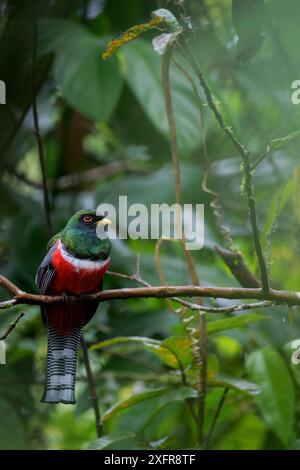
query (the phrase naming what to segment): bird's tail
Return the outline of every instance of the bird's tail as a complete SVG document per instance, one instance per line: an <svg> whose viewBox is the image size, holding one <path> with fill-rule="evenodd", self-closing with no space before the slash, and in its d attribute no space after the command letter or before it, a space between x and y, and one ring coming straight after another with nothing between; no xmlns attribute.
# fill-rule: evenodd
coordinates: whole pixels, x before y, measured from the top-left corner
<svg viewBox="0 0 300 470"><path fill-rule="evenodd" d="M46 365L46 376L43 395L41 401L45 403L56 403L75 404L75 387L76 377L77 359L79 344L82 332L82 326L77 327L70 334L64 335L60 335L51 325L47 325L48 347Z"/></svg>

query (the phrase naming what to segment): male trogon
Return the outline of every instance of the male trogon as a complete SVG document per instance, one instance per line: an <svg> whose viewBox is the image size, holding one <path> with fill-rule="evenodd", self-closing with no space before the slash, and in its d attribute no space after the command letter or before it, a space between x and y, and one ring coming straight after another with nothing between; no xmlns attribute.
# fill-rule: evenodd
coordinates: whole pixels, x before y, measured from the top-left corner
<svg viewBox="0 0 300 470"><path fill-rule="evenodd" d="M43 305L41 309L42 317L47 329L48 345L44 391L41 402L75 404L75 390L77 354L83 326L91 319L97 308L97 303L86 302L84 294L94 293L102 289L103 277L109 266L111 243L104 233L110 221L90 210L83 210L76 213L68 222L64 229L52 238L48 245L48 252L37 271L36 282L41 294L62 295L67 299L68 294L81 296L81 300L75 304L64 303Z"/></svg>

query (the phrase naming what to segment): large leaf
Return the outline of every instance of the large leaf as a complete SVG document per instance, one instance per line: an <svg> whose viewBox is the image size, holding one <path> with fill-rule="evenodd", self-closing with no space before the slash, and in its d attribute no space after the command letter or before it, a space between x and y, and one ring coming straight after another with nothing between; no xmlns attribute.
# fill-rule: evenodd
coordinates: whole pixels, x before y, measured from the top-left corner
<svg viewBox="0 0 300 470"><path fill-rule="evenodd" d="M101 55L109 38L99 38L89 32L81 26L70 21L58 19L42 19L39 24L39 32L40 44L39 50L41 55L53 51L55 55L54 64L54 73L56 81L62 92L64 97L73 108L92 120L107 120L112 113L119 99L122 86L122 79L118 60L113 57L110 61L104 62Z"/></svg>
<svg viewBox="0 0 300 470"><path fill-rule="evenodd" d="M161 341L155 340L151 338L132 336L125 336L123 337L118 337L103 341L93 345L91 348L92 350L103 349L109 347L133 343L142 345L148 350L156 354L164 363L170 367L178 369L179 368L184 368L192 363L193 359L190 343L190 339L186 336L173 336Z"/></svg>
<svg viewBox="0 0 300 470"><path fill-rule="evenodd" d="M140 403L144 401L153 399L163 397L165 403L171 403L171 402L184 400L188 398L192 398L197 396L197 391L191 387L167 388L168 387L158 389L143 391L145 392L138 393L114 405L109 409L105 412L102 418L103 422L107 421L119 413L126 410L131 407ZM162 405L160 402L160 408Z"/></svg>
<svg viewBox="0 0 300 470"><path fill-rule="evenodd" d="M219 375L215 378L209 379L207 384L212 387L216 387L227 388L241 394L245 395L250 398L258 394L259 394L259 389L256 384L247 381L242 379L237 379L233 377Z"/></svg>
<svg viewBox="0 0 300 470"><path fill-rule="evenodd" d="M263 320L268 319L268 317L262 315L256 314L246 314L233 317L217 320L212 321L207 324L207 333L214 333L226 330L242 327L255 322Z"/></svg>
<svg viewBox="0 0 300 470"><path fill-rule="evenodd" d="M250 379L258 385L261 392L257 398L257 404L262 415L268 425L284 444L288 445L293 436L293 430L295 414L295 392L293 382L285 362L277 351L269 347L256 351L248 357L246 365Z"/></svg>
<svg viewBox="0 0 300 470"><path fill-rule="evenodd" d="M90 349L93 350L103 349L117 345L129 344L130 343L136 343L148 346L149 345L155 345L160 346L161 342L160 341L145 337L129 336L123 336L121 337L117 337L106 340L92 345Z"/></svg>
<svg viewBox="0 0 300 470"><path fill-rule="evenodd" d="M169 137L169 132L162 85L162 67L161 63L162 59L155 53L151 44L143 39L139 39L125 47L122 52L125 57L125 74L127 82L142 107L157 130L166 137ZM174 111L174 115L176 123L179 147L182 153L187 154L191 153L199 143L200 139L199 114L199 110L190 84L187 78L173 65L171 65L170 79Z"/></svg>
<svg viewBox="0 0 300 470"><path fill-rule="evenodd" d="M179 368L185 368L193 362L193 358L191 348L191 342L189 337L185 336L172 336L162 341L159 345L153 344L148 344L147 348L154 352L164 363L170 367L178 369Z"/></svg>

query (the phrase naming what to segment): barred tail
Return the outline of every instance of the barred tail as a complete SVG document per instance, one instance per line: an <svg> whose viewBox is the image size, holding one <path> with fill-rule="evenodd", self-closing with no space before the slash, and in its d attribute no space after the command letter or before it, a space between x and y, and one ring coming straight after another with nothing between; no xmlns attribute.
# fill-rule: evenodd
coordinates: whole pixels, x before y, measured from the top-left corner
<svg viewBox="0 0 300 470"><path fill-rule="evenodd" d="M48 325L47 328L48 346L46 366L46 376L43 396L40 402L49 403L56 403L75 404L75 389L76 375L77 359L79 344L82 332L82 327L77 327L71 334L65 335L58 334L52 326Z"/></svg>

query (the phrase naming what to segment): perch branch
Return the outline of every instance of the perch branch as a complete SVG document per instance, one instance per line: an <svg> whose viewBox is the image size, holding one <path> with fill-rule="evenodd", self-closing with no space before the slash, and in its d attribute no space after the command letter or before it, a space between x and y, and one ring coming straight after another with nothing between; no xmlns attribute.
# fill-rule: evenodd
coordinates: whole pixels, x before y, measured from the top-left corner
<svg viewBox="0 0 300 470"><path fill-rule="evenodd" d="M185 307L191 310L196 311L210 313L231 313L240 311L245 310L249 310L261 308L266 308L271 306L275 303L270 301L265 301L253 303L241 304L225 307L208 307L187 301L182 299L178 297L170 297L170 300L180 304ZM146 287L153 287L149 283L144 280L141 276L136 274L130 275L125 274L112 271L108 271L107 274L122 278L127 280L134 281Z"/></svg>
<svg viewBox="0 0 300 470"><path fill-rule="evenodd" d="M257 288L223 287L207 287L190 285L182 286L177 286L168 285L164 286L149 286L133 288L112 289L87 295L86 302L101 302L115 300L138 298L157 298L188 297L218 298L222 299L239 300L245 299L252 300L270 301L278 304L295 305L300 305L300 292L271 289L267 292ZM5 290L13 295L12 300L0 302L0 308L9 308L12 301L12 305L19 305L23 304L36 305L63 304L61 303L75 304L81 301L80 296L69 296L66 298L61 296L41 295L28 293L21 290L0 274L0 284Z"/></svg>

